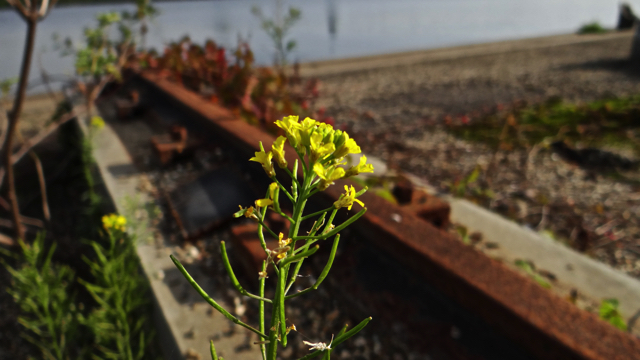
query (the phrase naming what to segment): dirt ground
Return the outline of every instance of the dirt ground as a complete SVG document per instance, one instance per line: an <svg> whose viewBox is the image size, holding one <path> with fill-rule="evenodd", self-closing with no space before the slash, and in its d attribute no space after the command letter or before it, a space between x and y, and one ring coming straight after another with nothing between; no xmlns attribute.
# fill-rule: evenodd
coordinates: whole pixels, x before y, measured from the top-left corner
<svg viewBox="0 0 640 360"><path fill-rule="evenodd" d="M450 192L450 184L467 176L479 165L482 170L481 181L496 195L481 204L523 224L569 244L608 264L635 277L640 277L640 190L637 181L620 181L604 176L592 176L580 168L564 162L549 150L542 148L507 151L497 151L484 144L469 142L457 138L447 131L446 119L474 118L498 106L508 106L516 101L536 104L555 96L576 104L616 96L627 96L640 93L640 69L629 58L632 40L630 36L591 42L465 57L426 61L418 64L321 76L322 88L318 105L327 108L327 114L336 118L336 123L348 129L366 152L384 159L390 167L416 174L443 192ZM609 150L636 161L638 155L629 149L613 147Z"/></svg>

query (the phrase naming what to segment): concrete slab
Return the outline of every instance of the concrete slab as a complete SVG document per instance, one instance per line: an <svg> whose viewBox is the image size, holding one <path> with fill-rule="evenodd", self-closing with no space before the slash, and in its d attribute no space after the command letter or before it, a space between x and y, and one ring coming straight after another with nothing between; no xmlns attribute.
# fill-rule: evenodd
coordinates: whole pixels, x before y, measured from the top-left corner
<svg viewBox="0 0 640 360"><path fill-rule="evenodd" d="M170 195L173 203L188 233L192 234L211 224L227 220L238 210L238 205L241 204L245 207L251 206L255 199L259 198L258 194L253 193L247 181L234 172L222 169L212 171L202 176L195 181L181 186L173 191Z"/></svg>
<svg viewBox="0 0 640 360"><path fill-rule="evenodd" d="M242 360L260 360L259 347L247 345L257 340L254 335L247 330L234 326L223 316L214 311L193 289L177 270L168 256L173 252L167 237L163 236L156 244L140 242L137 249L143 271L150 283L156 305L155 320L160 344L166 359L184 359L187 353L200 355L203 360L209 357L209 340L214 339L219 355ZM150 200L145 193L138 190L144 175L138 172L124 146L107 121L106 126L93 137L94 157L105 185L118 212L125 213L133 198L139 203L141 208ZM225 300L229 296L223 296L220 289L215 289L210 281L195 266L188 269L209 295L233 313L234 305ZM86 135L87 127L82 121L78 121L80 127ZM114 114L103 112L102 116L106 119L113 118Z"/></svg>

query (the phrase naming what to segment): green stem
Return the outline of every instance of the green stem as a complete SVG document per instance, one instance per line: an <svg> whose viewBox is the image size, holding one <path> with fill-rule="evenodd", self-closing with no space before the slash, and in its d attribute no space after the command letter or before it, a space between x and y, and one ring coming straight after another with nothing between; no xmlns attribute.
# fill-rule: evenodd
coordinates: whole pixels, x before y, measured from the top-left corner
<svg viewBox="0 0 640 360"><path fill-rule="evenodd" d="M334 239L330 255L327 263L320 275L313 286L294 294L286 296L285 299L286 300L302 295L313 290L316 290L326 277L328 274L334 261L338 246L340 235L338 234ZM294 282L292 281L287 291L287 293L290 287ZM297 276L297 270L293 275Z"/></svg>
<svg viewBox="0 0 640 360"><path fill-rule="evenodd" d="M210 351L212 359L213 360L218 360L218 358L213 341L214 340L210 340Z"/></svg>
<svg viewBox="0 0 640 360"><path fill-rule="evenodd" d="M291 223L293 222L293 219L284 213L280 211L281 212L277 212L278 214L279 215L283 217Z"/></svg>
<svg viewBox="0 0 640 360"><path fill-rule="evenodd" d="M265 302L271 303L271 300L263 297L252 294L247 291L242 287L237 279L231 266L228 257L226 250L225 242L221 240L220 244L221 252L223 260L223 263L235 288L242 294L251 298Z"/></svg>
<svg viewBox="0 0 640 360"><path fill-rule="evenodd" d="M292 203L295 203L295 201L293 197L286 189L277 179L274 175L271 179L278 184L279 188L282 190Z"/></svg>
<svg viewBox="0 0 640 360"><path fill-rule="evenodd" d="M297 263L293 273L290 278L289 283L285 290L285 295L287 294L297 278L300 269L304 261L304 259L299 260ZM326 212L321 215L321 217L317 219L309 233L312 237L321 226L325 216L326 216ZM307 242L301 249L301 251L307 251L312 242ZM293 245L295 248L295 241Z"/></svg>
<svg viewBox="0 0 640 360"><path fill-rule="evenodd" d="M298 187L300 187L300 184L297 179L297 158L296 160L296 164L294 164L294 170L293 172L287 168L285 168L285 170L291 178L293 182L295 182Z"/></svg>
<svg viewBox="0 0 640 360"><path fill-rule="evenodd" d="M342 224L335 228L331 231L325 234L317 236L298 236L293 238L294 240L309 239L315 240L324 239L333 236L342 230L362 216L366 212L367 208L363 208L360 212L353 216Z"/></svg>
<svg viewBox="0 0 640 360"><path fill-rule="evenodd" d="M278 280L278 289L277 287L279 313L280 331L281 342L283 347L287 347L287 337L286 330L287 332L286 319L285 309L284 302L285 298L284 293L284 285L286 282L286 271L281 267L282 271L280 272Z"/></svg>
<svg viewBox="0 0 640 360"><path fill-rule="evenodd" d="M179 270L192 286L201 296L201 297L222 314L228 319L234 323L243 327L257 334L263 338L267 338L267 335L246 324L235 317L228 312L223 308L214 300L200 287L186 270L180 262L172 255L169 256Z"/></svg>
<svg viewBox="0 0 640 360"><path fill-rule="evenodd" d="M289 265L289 264L310 256L317 252L319 248L320 247L316 245L315 247L311 249L293 256L290 256L284 259L280 262L281 267Z"/></svg>
<svg viewBox="0 0 640 360"><path fill-rule="evenodd" d="M326 213L331 210L335 208L333 205L332 206L328 208L311 214L303 216L301 219L302 220L306 220L315 216L320 215L323 213Z"/></svg>
<svg viewBox="0 0 640 360"><path fill-rule="evenodd" d="M259 328L260 332L265 333L264 302L259 302ZM259 296L264 298L265 282L267 278L261 277L259 279ZM263 360L266 360L266 349L265 344L260 344L260 347ZM266 261L263 261L262 272L266 274L267 265Z"/></svg>
<svg viewBox="0 0 640 360"><path fill-rule="evenodd" d="M272 231L263 221L262 219L258 218L257 220L259 224L267 230L274 238L278 239L280 237ZM266 244L265 247L266 249Z"/></svg>

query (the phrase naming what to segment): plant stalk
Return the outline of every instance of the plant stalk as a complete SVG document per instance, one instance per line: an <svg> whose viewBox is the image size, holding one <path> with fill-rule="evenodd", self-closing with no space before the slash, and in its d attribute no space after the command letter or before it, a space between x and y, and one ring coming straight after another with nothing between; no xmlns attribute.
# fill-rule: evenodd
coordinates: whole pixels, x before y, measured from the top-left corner
<svg viewBox="0 0 640 360"><path fill-rule="evenodd" d="M7 186L5 189L5 194L11 205L11 214L16 238L24 239L25 231L20 219L20 212L15 185L15 180L12 159L13 144L25 98L34 46L38 19L37 14L37 6L35 1L33 1L30 16L25 17L27 24L27 33L25 45L18 89L12 110L8 115L8 123L7 136L3 148L3 160L6 171Z"/></svg>

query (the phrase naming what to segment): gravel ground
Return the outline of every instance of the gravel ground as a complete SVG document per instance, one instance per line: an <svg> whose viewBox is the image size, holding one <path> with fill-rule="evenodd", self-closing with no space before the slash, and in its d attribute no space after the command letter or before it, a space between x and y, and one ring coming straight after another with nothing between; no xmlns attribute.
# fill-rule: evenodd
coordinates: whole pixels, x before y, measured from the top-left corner
<svg viewBox="0 0 640 360"><path fill-rule="evenodd" d="M499 105L523 101L532 105L557 95L570 102L579 103L614 96L624 96L640 93L640 72L628 59L631 47L631 37L594 42L504 53L433 61L407 66L346 73L321 77L322 87L318 105L327 108L327 114L336 118L336 123L350 130L365 152L381 157L393 168L416 174L446 193L451 183L469 174L478 165L483 169L480 183L497 194L492 198L477 201L528 226L547 233L632 276L640 277L640 188L637 181L616 181L608 177L598 176L594 178L581 169L562 161L550 151L540 147L529 149L496 152L486 145L460 140L448 133L443 120L450 116L455 119L465 115L471 119ZM607 149L633 158L638 156L625 149Z"/></svg>

